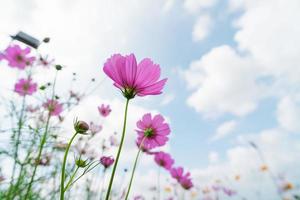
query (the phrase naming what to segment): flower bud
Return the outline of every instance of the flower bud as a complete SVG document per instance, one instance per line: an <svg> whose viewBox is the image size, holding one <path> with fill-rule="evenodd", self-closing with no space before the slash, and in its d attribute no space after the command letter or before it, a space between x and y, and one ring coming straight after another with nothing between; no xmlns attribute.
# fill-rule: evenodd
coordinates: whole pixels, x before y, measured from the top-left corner
<svg viewBox="0 0 300 200"><path fill-rule="evenodd" d="M43 39L44 44L45 43L49 43L50 41L50 39L51 38L47 37Z"/></svg>
<svg viewBox="0 0 300 200"><path fill-rule="evenodd" d="M89 126L86 122L82 121L77 121L76 123L75 121L74 128L77 133L84 134L89 130Z"/></svg>
<svg viewBox="0 0 300 200"><path fill-rule="evenodd" d="M40 86L40 90L45 90L46 88L46 86L42 85L44 86Z"/></svg>
<svg viewBox="0 0 300 200"><path fill-rule="evenodd" d="M110 167L114 162L114 157L113 159L110 155L109 157L107 156L103 156L100 158L100 162L104 167L105 169Z"/></svg>
<svg viewBox="0 0 300 200"><path fill-rule="evenodd" d="M78 166L80 168L84 168L89 164L85 161L87 160L83 160L79 158L79 160L78 158L75 162L77 167Z"/></svg>
<svg viewBox="0 0 300 200"><path fill-rule="evenodd" d="M60 65L55 65L56 70L58 70L58 71L62 69L62 66Z"/></svg>

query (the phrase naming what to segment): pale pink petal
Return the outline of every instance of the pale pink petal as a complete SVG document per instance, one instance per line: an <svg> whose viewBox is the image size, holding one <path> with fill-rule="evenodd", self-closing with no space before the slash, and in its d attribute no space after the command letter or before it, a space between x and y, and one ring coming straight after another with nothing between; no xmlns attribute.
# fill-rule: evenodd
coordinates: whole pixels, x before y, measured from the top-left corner
<svg viewBox="0 0 300 200"><path fill-rule="evenodd" d="M123 86L123 83L122 76L119 71L121 71L118 69L122 68L122 65L124 65L126 61L125 57L124 57L119 54L114 54L116 55L110 56L112 57L108 59L104 65L103 69L104 71L117 85L122 86Z"/></svg>
<svg viewBox="0 0 300 200"><path fill-rule="evenodd" d="M136 59L134 55L135 54L131 54L128 56L126 56L126 62L125 66L126 76L126 82L127 86L133 87L134 85L135 80L136 78L137 68L137 64Z"/></svg>
<svg viewBox="0 0 300 200"><path fill-rule="evenodd" d="M138 70L136 82L135 82L138 88L147 87L145 86L150 85L152 84L158 80L160 76L160 69L159 65L153 64L153 63L149 58L145 58L140 62L138 66Z"/></svg>
<svg viewBox="0 0 300 200"><path fill-rule="evenodd" d="M162 90L167 80L168 79L164 79L150 86L148 86L139 90L137 94L139 96L153 95L157 95L162 93Z"/></svg>
<svg viewBox="0 0 300 200"><path fill-rule="evenodd" d="M147 128L151 125L152 121L152 118L151 113L148 113L144 115L142 119L143 123Z"/></svg>

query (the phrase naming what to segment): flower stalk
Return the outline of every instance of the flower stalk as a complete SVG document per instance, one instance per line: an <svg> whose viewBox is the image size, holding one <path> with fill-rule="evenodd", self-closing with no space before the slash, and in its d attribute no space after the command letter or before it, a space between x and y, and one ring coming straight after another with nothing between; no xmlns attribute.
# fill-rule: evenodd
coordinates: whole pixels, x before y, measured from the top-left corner
<svg viewBox="0 0 300 200"><path fill-rule="evenodd" d="M45 145L48 133L48 131L50 123L51 116L51 112L49 109L48 114L46 124L45 130L40 143L39 148L38 155L36 159L36 160L40 160L44 146ZM33 173L30 180L29 185L26 192L24 200L27 200L28 197L35 177L38 165L36 163L34 167ZM51 98L53 101L55 94L55 88L57 77L57 72L59 71L56 71L53 83L52 92L52 98Z"/></svg>
<svg viewBox="0 0 300 200"><path fill-rule="evenodd" d="M128 199L130 191L134 176L137 165L138 159L142 149L143 143L145 138L144 138L139 146L139 149L134 162L133 170L131 176L129 185L127 191L125 199L126 200Z"/></svg>
<svg viewBox="0 0 300 200"><path fill-rule="evenodd" d="M77 130L70 140L66 149L65 152L63 160L62 170L61 174L61 178L60 195L60 200L64 200L65 186L64 188L65 176L65 170L66 164L68 153L72 143L75 138L79 133L78 134ZM69 187L69 184L68 185Z"/></svg>
<svg viewBox="0 0 300 200"><path fill-rule="evenodd" d="M126 129L127 117L129 101L131 99L127 98L126 101L124 116L123 128L122 133L121 139L117 154L115 162L113 168L112 173L111 175L109 184L108 189L107 191L105 200L109 200L110 195L113 183L116 170L118 163L122 148L125 136Z"/></svg>

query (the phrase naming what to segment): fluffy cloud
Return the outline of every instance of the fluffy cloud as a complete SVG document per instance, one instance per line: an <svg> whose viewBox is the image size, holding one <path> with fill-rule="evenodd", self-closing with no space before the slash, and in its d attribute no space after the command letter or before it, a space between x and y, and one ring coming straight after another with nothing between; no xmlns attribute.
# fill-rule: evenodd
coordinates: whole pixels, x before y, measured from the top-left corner
<svg viewBox="0 0 300 200"><path fill-rule="evenodd" d="M231 120L227 121L221 124L217 129L215 134L212 138L212 140L218 140L223 138L227 136L233 132L237 125L237 122L234 120Z"/></svg>
<svg viewBox="0 0 300 200"><path fill-rule="evenodd" d="M210 16L208 15L202 15L200 16L199 16L194 26L192 34L194 42L195 41L201 41L207 37L210 32L212 28L212 20Z"/></svg>
<svg viewBox="0 0 300 200"><path fill-rule="evenodd" d="M245 10L244 14L235 22L235 26L239 29L235 36L235 40L237 41L239 49L250 52L254 59L265 68L266 72L278 78L282 78L289 82L300 81L298 74L300 73L300 69L299 65L300 61L299 55L300 49L299 45L300 43L300 39L298 36L300 33L300 26L296 25L300 18L300 14L298 11L300 4L299 0L288 0L290 1L281 0L275 1L269 0L253 3L249 1L244 1L242 8Z"/></svg>
<svg viewBox="0 0 300 200"><path fill-rule="evenodd" d="M201 10L204 9L209 8L215 5L217 1L218 0L185 0L184 2L184 6L187 11L191 13L196 13Z"/></svg>
<svg viewBox="0 0 300 200"><path fill-rule="evenodd" d="M287 96L283 98L282 98L278 104L277 111L277 118L279 123L285 130L293 132L300 131L300 110L299 103L295 102L294 98L290 97L291 96Z"/></svg>
<svg viewBox="0 0 300 200"><path fill-rule="evenodd" d="M300 5L299 1L295 0L288 1L280 0L275 2L267 0L259 2L249 1L243 1L239 2L232 0L229 5L231 11L243 9L243 12L234 23L235 27L238 29L234 37L237 44L237 48L226 46L215 47L200 59L191 63L190 67L186 72L186 79L189 87L193 87L194 91L188 99L188 105L193 107L199 112L210 115L218 115L226 113L242 116L254 111L261 99L268 96L283 96L288 93L295 92L299 93L299 89L296 85L300 80L299 75L300 71L299 62L300 45L300 28L294 24L300 20L300 15L297 9ZM268 86L268 90L263 89Z"/></svg>
<svg viewBox="0 0 300 200"><path fill-rule="evenodd" d="M228 46L224 45L213 49L199 60L192 62L191 67L186 71L185 76L189 88L194 89L193 94L188 99L188 105L194 107L197 111L202 112L209 117L214 117L226 112L232 113L239 116L247 114L255 109L258 101L263 91L263 87L256 83L257 74L255 66L251 58L240 56L235 50Z"/></svg>

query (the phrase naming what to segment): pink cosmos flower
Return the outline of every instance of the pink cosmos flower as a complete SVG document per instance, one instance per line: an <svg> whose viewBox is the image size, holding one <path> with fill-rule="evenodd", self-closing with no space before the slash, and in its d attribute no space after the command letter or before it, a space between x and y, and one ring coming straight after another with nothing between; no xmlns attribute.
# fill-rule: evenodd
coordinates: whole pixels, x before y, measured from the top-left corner
<svg viewBox="0 0 300 200"><path fill-rule="evenodd" d="M180 180L183 176L183 168L181 167L176 167L178 168L174 168L170 169L170 173L172 177L178 181L180 181Z"/></svg>
<svg viewBox="0 0 300 200"><path fill-rule="evenodd" d="M165 145L168 140L167 136L170 132L170 128L168 124L164 122L164 118L160 115L156 115L152 118L151 114L147 113L137 123L138 130L136 130L138 134L137 143L140 144L143 142L142 146L147 149L151 149L157 147Z"/></svg>
<svg viewBox="0 0 300 200"><path fill-rule="evenodd" d="M51 116L57 116L63 111L63 107L61 103L60 104L57 100L53 100L49 99L48 101L47 99L47 102L43 104L43 107L47 109L49 112Z"/></svg>
<svg viewBox="0 0 300 200"><path fill-rule="evenodd" d="M12 67L15 67L22 70L23 69L27 66L32 64L35 59L35 57L28 56L28 54L30 54L31 49L28 47L24 49L20 49L22 48L18 45L13 45L15 46L11 46L7 47L3 54L1 54L2 59L6 59L8 61L8 65Z"/></svg>
<svg viewBox="0 0 300 200"><path fill-rule="evenodd" d="M227 196L232 196L236 194L237 192L231 189L227 188L225 188L224 186L223 191Z"/></svg>
<svg viewBox="0 0 300 200"><path fill-rule="evenodd" d="M138 195L134 197L133 200L145 200L145 199L142 195Z"/></svg>
<svg viewBox="0 0 300 200"><path fill-rule="evenodd" d="M104 65L103 71L114 81L114 85L121 90L124 96L128 99L134 98L136 94L139 96L154 95L162 94L162 90L167 80L168 79L159 80L160 76L160 69L159 65L153 63L149 58L144 58L138 65L134 54L123 56L119 54L115 54L108 59Z"/></svg>
<svg viewBox="0 0 300 200"><path fill-rule="evenodd" d="M184 172L184 171L182 167L178 167L176 168L172 168L170 171L172 177L177 180L184 189L188 190L193 187L193 184L190 177L190 173L188 171L185 175Z"/></svg>
<svg viewBox="0 0 300 200"><path fill-rule="evenodd" d="M105 106L103 103L101 106L98 106L98 110L101 116L106 117L110 114L111 110L110 106L108 105Z"/></svg>
<svg viewBox="0 0 300 200"><path fill-rule="evenodd" d="M92 135L94 135L98 133L103 129L102 125L97 125L92 122L90 122L89 129Z"/></svg>
<svg viewBox="0 0 300 200"><path fill-rule="evenodd" d="M186 190L188 190L192 188L193 186L193 184L191 179L188 175L188 177L185 176L181 178L180 182L179 182L182 187Z"/></svg>
<svg viewBox="0 0 300 200"><path fill-rule="evenodd" d="M105 167L103 168L108 168L109 167L114 163L114 159L110 156L109 157L107 156L102 156L100 159L100 163Z"/></svg>
<svg viewBox="0 0 300 200"><path fill-rule="evenodd" d="M54 63L54 59L51 59L51 61L48 57L48 55L44 56L46 57L40 56L38 60L38 64L44 66L42 67L47 67L47 68Z"/></svg>
<svg viewBox="0 0 300 200"><path fill-rule="evenodd" d="M37 91L37 84L32 82L32 79L28 78L30 79L20 79L15 85L15 89L13 90L21 96L30 95L31 95L35 92Z"/></svg>
<svg viewBox="0 0 300 200"><path fill-rule="evenodd" d="M154 154L154 159L157 164L162 167L168 170L171 168L174 163L174 160L171 158L170 154L166 153L161 151L162 152L158 152Z"/></svg>

